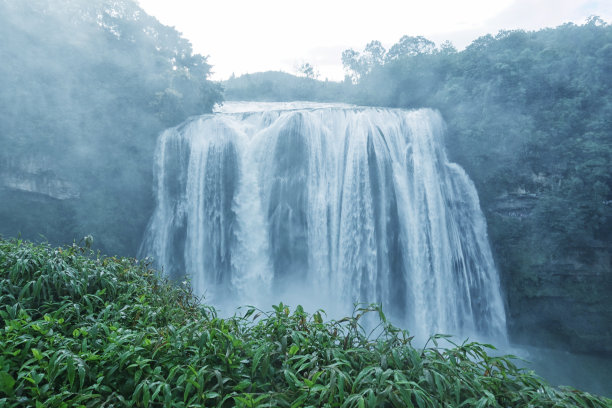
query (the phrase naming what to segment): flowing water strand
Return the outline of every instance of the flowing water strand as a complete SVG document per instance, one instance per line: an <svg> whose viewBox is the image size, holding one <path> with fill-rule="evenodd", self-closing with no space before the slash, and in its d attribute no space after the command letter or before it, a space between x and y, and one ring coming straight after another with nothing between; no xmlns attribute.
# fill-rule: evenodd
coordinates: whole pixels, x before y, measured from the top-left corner
<svg viewBox="0 0 612 408"><path fill-rule="evenodd" d="M388 313L414 333L423 336L440 332L505 338L505 314L498 277L487 238L486 226L474 185L461 167L448 161L442 145L445 124L438 113L427 109L411 111L316 104L265 104L258 107L252 103L227 107L227 112L206 115L164 132L159 139L155 171L157 204L141 248L141 255L152 256L173 278L190 277L194 290L214 304L235 306L248 303L268 307L276 301L324 308L339 313L350 313L355 302L380 302Z"/></svg>

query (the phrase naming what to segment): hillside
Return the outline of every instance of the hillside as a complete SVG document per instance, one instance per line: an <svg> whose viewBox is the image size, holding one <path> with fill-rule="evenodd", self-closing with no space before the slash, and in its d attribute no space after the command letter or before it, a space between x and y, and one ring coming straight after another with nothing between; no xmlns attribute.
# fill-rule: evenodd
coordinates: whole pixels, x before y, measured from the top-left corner
<svg viewBox="0 0 612 408"><path fill-rule="evenodd" d="M105 0L34 0L30 1L0 0L0 9L0 124L0 233L9 236L21 235L30 239L40 239L40 235L54 243L68 242L79 236L95 234L98 247L114 254L135 254L152 208L152 167L156 138L163 129L181 122L188 116L208 112L221 100L219 85L207 80L210 69L205 57L192 53L191 44L174 29L163 25L143 11L134 0L109 1Z"/></svg>

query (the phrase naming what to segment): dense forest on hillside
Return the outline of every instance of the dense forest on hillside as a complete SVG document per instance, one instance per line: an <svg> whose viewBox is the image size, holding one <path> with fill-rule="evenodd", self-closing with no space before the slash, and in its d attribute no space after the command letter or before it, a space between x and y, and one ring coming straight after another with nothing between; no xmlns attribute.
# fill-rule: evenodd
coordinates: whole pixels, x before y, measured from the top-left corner
<svg viewBox="0 0 612 408"><path fill-rule="evenodd" d="M363 105L409 108L431 107L440 110L448 126L446 145L452 160L462 165L476 184L489 226L489 234L507 294L510 330L515 339L530 341L537 337L540 344L555 344L574 349L612 353L612 304L608 295L612 289L612 70L612 26L593 16L583 25L568 24L535 32L505 31L480 37L460 53L448 41L438 46L423 37L404 37L387 51L378 40L370 42L362 51L346 50L341 57L348 74L344 83L311 85L305 99L326 101L330 92L336 92L336 100ZM258 99L283 101L286 96L271 84L274 72L264 75L229 80L224 85L233 92L227 97L249 96L249 87L258 87ZM294 87L309 79L296 78Z"/></svg>
<svg viewBox="0 0 612 408"><path fill-rule="evenodd" d="M331 81L320 81L313 78L302 76L297 77L288 73L277 71L264 72L249 74L231 78L223 83L225 99L239 101L243 100L258 101L296 101L303 100L325 102L336 102L340 99L346 98L346 94L352 90L351 82L340 83Z"/></svg>
<svg viewBox="0 0 612 408"><path fill-rule="evenodd" d="M214 104L221 100L220 86L206 79L211 69L204 57L193 53L189 42L172 28L164 26L148 15L132 0L109 1L97 0L34 0L30 1L0 0L0 116L0 234L11 237L19 234L34 239L47 239L52 242L67 242L90 233L94 235L98 247L115 254L135 254L152 209L152 163L157 135L165 128L183 121L186 117L211 111Z"/></svg>

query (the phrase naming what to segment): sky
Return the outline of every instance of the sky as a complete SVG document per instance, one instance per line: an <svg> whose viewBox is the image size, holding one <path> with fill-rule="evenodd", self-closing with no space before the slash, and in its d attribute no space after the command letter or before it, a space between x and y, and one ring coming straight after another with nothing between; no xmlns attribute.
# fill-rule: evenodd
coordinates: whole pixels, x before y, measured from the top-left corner
<svg viewBox="0 0 612 408"><path fill-rule="evenodd" d="M439 44L448 39L460 50L479 37L489 33L494 34L503 29L535 30L546 27L555 27L567 22L582 24L590 15L597 15L612 24L612 0L337 0L137 0L142 8L165 25L173 26L191 42L196 53L209 56L208 62L213 66L212 80L222 80L234 75L272 70L296 74L299 65L308 61L319 72L319 79L341 80L344 76L341 60L342 51L349 48L361 51L369 41L378 40L388 49L404 35L415 36L421 35Z"/></svg>

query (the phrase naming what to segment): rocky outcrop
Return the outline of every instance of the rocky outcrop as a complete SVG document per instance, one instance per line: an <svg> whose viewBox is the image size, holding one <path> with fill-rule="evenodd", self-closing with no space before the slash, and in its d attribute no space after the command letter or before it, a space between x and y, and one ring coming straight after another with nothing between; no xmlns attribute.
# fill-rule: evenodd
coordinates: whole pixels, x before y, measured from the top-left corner
<svg viewBox="0 0 612 408"><path fill-rule="evenodd" d="M566 254L563 259L536 262L534 258L531 264L524 265L532 272L532 279L512 282L508 291L510 329L517 341L543 345L567 347L573 351L584 352L598 352L612 355L612 313L608 299L612 289L612 280L609 272L612 267L609 250L594 245L593 247L578 249L572 253ZM591 261L587 263L579 260L587 250Z"/></svg>
<svg viewBox="0 0 612 408"><path fill-rule="evenodd" d="M78 185L62 178L58 177L50 165L49 160L43 157L30 157L25 159L15 160L7 159L0 161L0 187L26 192L40 194L56 199L61 200L76 199L80 197L80 193Z"/></svg>
<svg viewBox="0 0 612 408"><path fill-rule="evenodd" d="M503 283L507 302L507 319L510 336L514 342L545 347L555 347L576 352L612 354L612 310L610 298L612 291L612 249L608 243L594 239L565 243L561 248L559 239L548 224L548 220L541 215L540 198L537 194L518 190L498 195L493 199L482 201L489 226L489 235Z"/></svg>
<svg viewBox="0 0 612 408"><path fill-rule="evenodd" d="M538 198L536 194L523 192L514 192L510 193L507 193L500 196L495 199L491 206L492 211L502 216L517 218L522 218L530 216L537 202Z"/></svg>

